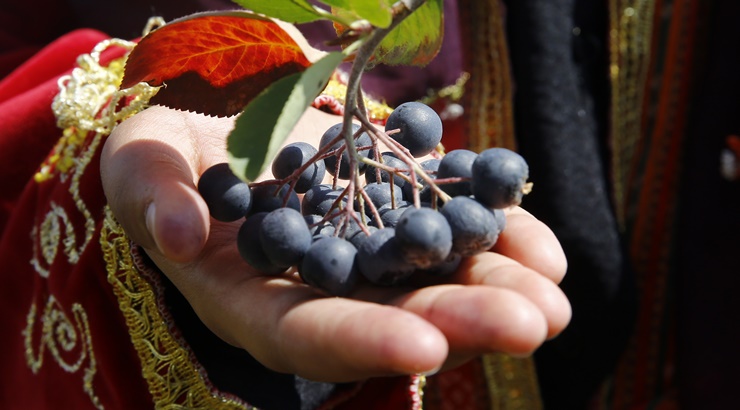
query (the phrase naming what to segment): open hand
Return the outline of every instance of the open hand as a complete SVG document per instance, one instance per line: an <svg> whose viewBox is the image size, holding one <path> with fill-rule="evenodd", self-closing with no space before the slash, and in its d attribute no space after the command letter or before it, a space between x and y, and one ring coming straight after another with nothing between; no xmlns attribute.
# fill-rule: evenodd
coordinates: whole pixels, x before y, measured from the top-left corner
<svg viewBox="0 0 740 410"><path fill-rule="evenodd" d="M266 366L278 372L292 373L314 380L342 382L378 376L429 372L460 364L482 353L499 352L526 356L564 329L571 317L570 304L557 285L566 273L566 261L560 245L548 227L520 208L508 211L507 227L492 251L469 258L447 282L418 289L363 286L347 298L327 297L289 274L277 276L261 275L239 257L235 238L240 222L224 223L213 220L196 188L199 175L214 164L226 161L225 138L233 126L233 119L216 118L154 106L121 123L110 136L104 148L101 167L104 188L111 208L130 238L141 246L186 298L205 325L226 342L242 348ZM297 125L289 142L304 140L315 144L327 128L342 119L310 108Z"/></svg>

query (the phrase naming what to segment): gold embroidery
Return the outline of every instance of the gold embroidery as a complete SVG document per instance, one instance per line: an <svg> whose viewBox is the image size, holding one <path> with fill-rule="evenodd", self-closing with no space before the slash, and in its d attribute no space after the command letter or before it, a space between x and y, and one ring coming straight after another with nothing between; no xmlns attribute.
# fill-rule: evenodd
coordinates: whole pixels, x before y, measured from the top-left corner
<svg viewBox="0 0 740 410"><path fill-rule="evenodd" d="M372 122L377 123L382 122L388 118L393 109L384 103L376 100L372 98L364 97L363 100L368 113L368 119ZM346 83L335 74L329 81L321 94L334 98L337 102L343 106L345 105L346 88Z"/></svg>
<svg viewBox="0 0 740 410"><path fill-rule="evenodd" d="M147 382L157 409L177 408L200 409L251 409L247 405L213 391L208 385L198 368L191 360L187 351L170 332L168 325L159 309L153 287L141 274L136 267L131 252L129 241L108 208L100 239L108 273L108 281L112 286L130 333L133 345L141 361L143 375Z"/></svg>
<svg viewBox="0 0 740 410"><path fill-rule="evenodd" d="M420 99L420 102L430 105L440 100L449 100L450 102L459 103L463 96L466 82L470 79L470 74L466 72L462 72L454 84L449 85L437 90L429 90L426 96Z"/></svg>
<svg viewBox="0 0 740 410"><path fill-rule="evenodd" d="M543 408L532 358L514 358L504 353L485 355L482 361L485 374L488 383L491 410L535 410Z"/></svg>
<svg viewBox="0 0 740 410"><path fill-rule="evenodd" d="M632 158L640 138L643 134L643 93L650 63L650 54L655 4L655 0L610 0L609 5L610 26L609 37L611 93L611 142L614 159L612 163L612 169L614 188L615 210L619 224L624 228L627 218L624 205L626 201L627 191L627 181L630 176Z"/></svg>
<svg viewBox="0 0 740 410"><path fill-rule="evenodd" d="M110 280L129 328L132 342L141 360L143 373L157 408L188 408L192 409L247 408L241 403L212 392L186 349L179 345L158 309L154 294L148 282L142 278L133 266L127 241L120 230L112 229L112 216L108 213L105 226L101 232L101 244L107 264ZM102 140L121 121L145 108L157 89L143 83L122 91L116 91L123 75L123 58L115 60L105 67L100 65L99 58L102 51L113 45L133 49L134 43L113 39L100 43L90 55L81 56L78 61L79 66L71 75L60 79L60 92L54 102L53 107L60 127L65 128L64 135L55 148L54 154L37 175L37 181L42 182L58 174L62 180L71 172L70 194L87 222L85 240L79 251L83 251L94 232L94 222L79 194L79 181ZM61 209L53 207L46 224L42 224L42 237L59 226L58 217L68 226L68 220ZM73 264L77 259L74 244L74 236L66 232L65 251ZM53 259L51 248L55 242L51 240L41 244L42 254ZM108 232L119 235L115 242L109 242ZM87 146L84 136L91 132L93 136ZM91 382L93 372L86 380ZM125 106L119 103L126 99Z"/></svg>
<svg viewBox="0 0 740 410"><path fill-rule="evenodd" d="M33 255L31 263L35 270L41 277L48 278L50 272L44 267L51 264L56 257L60 235L60 226L57 218L50 212L41 224L40 228L34 227L31 234L33 246ZM42 265L37 256L40 252L46 264Z"/></svg>
<svg viewBox="0 0 740 410"><path fill-rule="evenodd" d="M49 296L43 313L39 319L37 315L37 305L33 303L27 317L27 325L23 332L27 364L34 374L38 373L43 364L46 350L62 369L70 373L77 373L86 361L89 365L84 369L83 382L83 390L87 393L95 407L99 409L104 408L93 390L92 381L97 370L96 362L93 350L88 318L87 314L81 305L77 303L72 305L72 310L74 322L70 319L54 296ZM34 330L38 320L41 324L41 331L37 351L34 350ZM77 347L79 347L77 355L74 354ZM69 359L77 356L75 360Z"/></svg>
<svg viewBox="0 0 740 410"><path fill-rule="evenodd" d="M124 58L115 59L106 66L100 64L100 54L110 47L117 46L131 50L136 43L111 38L98 44L91 53L80 56L77 61L78 65L71 74L60 78L59 83L60 90L51 105L59 127L64 129L63 134L50 155L35 176L35 182L42 183L58 175L61 181L65 182L71 172L69 191L77 209L83 217L85 229L84 240L78 246L73 227L63 209L53 204L40 229L33 232L35 239L40 232L41 250L43 258L50 266L56 254L56 245L51 238L59 238L57 222L52 221L56 217L61 218L65 225L64 249L70 263L75 264L95 234L95 220L80 195L79 188L81 178L96 152L104 136L109 134L115 124L141 110L158 89L142 84L121 92L117 90L123 75ZM32 263L42 277L48 277L48 270L41 266L36 251ZM121 109L119 102L130 97L132 101ZM91 139L86 138L90 132L94 133Z"/></svg>
<svg viewBox="0 0 740 410"><path fill-rule="evenodd" d="M40 253L43 260L47 265L51 265L57 254L60 242L64 244L64 252L67 256L69 264L76 264L92 236L86 237L85 242L78 247L73 224L64 209L53 201L50 204L51 209L47 214L39 227L35 227L32 231L32 239L34 246L34 255L31 262L35 269L42 277L46 278L50 275L48 269L42 265L37 256ZM94 226L94 221L91 217L86 219L86 225L90 224ZM60 220L64 227L64 238L61 237L61 229Z"/></svg>
<svg viewBox="0 0 740 410"><path fill-rule="evenodd" d="M91 53L78 58L78 66L70 75L62 77L59 81L60 90L52 105L59 127L64 129L62 136L33 179L38 183L44 183L58 176L61 183L70 182L68 191L84 221L84 239L80 242L77 237L74 224L63 207L54 202L50 202L50 209L40 224L32 229L33 256L30 262L41 278L49 278L50 272L49 267L55 262L61 244L69 264L75 265L94 236L96 223L79 192L80 181L104 137L109 134L115 124L142 108L157 90L142 84L124 92L116 91L123 72L123 58L115 60L105 67L100 64L100 54L109 47L118 45L132 50L134 43L111 39L98 44ZM71 310L74 321L68 317L64 309L54 296L50 294L42 315L38 317L36 304L32 302L27 317L27 325L23 332L27 364L34 374L42 368L46 351L66 372L73 373L83 370L83 388L96 408L104 409L93 389L93 381L97 368L87 314L80 303L72 303ZM34 328L40 322L41 328L38 344L34 345ZM126 108L120 108L119 102L134 95ZM78 356L73 360L74 355L79 347ZM81 369L85 362L88 366Z"/></svg>
<svg viewBox="0 0 740 410"><path fill-rule="evenodd" d="M499 0L469 0L461 2L461 12L470 24L463 28L470 41L466 62L469 69L470 78L465 85L465 92L462 99L462 103L466 117L466 132L468 136L468 148L477 152L493 146L504 147L512 149L516 147L514 133L512 80L505 31L504 13Z"/></svg>
<svg viewBox="0 0 740 410"><path fill-rule="evenodd" d="M493 146L516 149L513 103L512 78L505 31L505 12L499 0L466 0L461 2L462 21L472 22L465 30L470 41L466 62L470 72L461 101L466 115L466 131L469 137L467 142L469 149L478 152ZM481 361L487 383L491 410L536 410L542 408L542 404L532 357L520 359L503 354L484 355Z"/></svg>

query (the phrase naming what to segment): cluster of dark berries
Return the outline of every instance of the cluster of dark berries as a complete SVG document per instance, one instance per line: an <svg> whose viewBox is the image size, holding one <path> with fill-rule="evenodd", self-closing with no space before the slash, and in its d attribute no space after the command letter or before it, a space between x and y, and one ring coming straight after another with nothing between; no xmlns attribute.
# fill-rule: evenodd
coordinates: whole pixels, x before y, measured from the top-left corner
<svg viewBox="0 0 740 410"><path fill-rule="evenodd" d="M350 293L359 279L379 285L388 286L404 283L414 274L445 275L455 271L462 259L491 249L506 224L503 208L519 204L529 188L527 164L519 154L503 148L491 148L479 153L460 148L420 163L415 159L434 153L442 138L442 121L432 109L421 103L412 102L400 105L388 118L384 132L354 124L351 139L342 135L343 124L337 124L326 131L317 147L301 142L288 145L278 153L272 165L273 180L248 185L232 174L227 164L219 164L209 169L201 176L198 187L214 219L233 221L246 217L237 237L237 246L242 257L252 266L265 273L280 274L295 266L303 281L332 295L341 296ZM332 183L323 183L327 172L332 176ZM390 149L381 153L378 141ZM302 202L297 194L304 194Z"/></svg>

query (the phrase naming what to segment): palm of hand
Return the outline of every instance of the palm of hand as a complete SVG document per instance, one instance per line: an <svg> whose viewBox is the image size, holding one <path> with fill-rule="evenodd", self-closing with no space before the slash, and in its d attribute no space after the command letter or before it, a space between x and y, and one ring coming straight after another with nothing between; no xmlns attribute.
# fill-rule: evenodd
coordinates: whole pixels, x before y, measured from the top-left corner
<svg viewBox="0 0 740 410"><path fill-rule="evenodd" d="M254 271L239 257L234 240L240 224L213 222L194 185L199 175L212 164L225 161L224 142L232 121L152 107L120 125L106 143L101 166L103 180L110 206L131 238L144 247L151 258L185 296L203 322L222 339L247 351L269 368L317 380L347 381L382 375L428 372L461 363L483 353L501 351L516 354L528 354L564 328L570 318L570 306L557 285L565 273L565 261L560 246L548 228L520 208L510 211L506 229L493 251L469 258L453 276L440 283L417 289L362 286L348 298L329 298L290 275L266 276ZM293 140L307 136L318 136L338 118L310 110L299 124Z"/></svg>

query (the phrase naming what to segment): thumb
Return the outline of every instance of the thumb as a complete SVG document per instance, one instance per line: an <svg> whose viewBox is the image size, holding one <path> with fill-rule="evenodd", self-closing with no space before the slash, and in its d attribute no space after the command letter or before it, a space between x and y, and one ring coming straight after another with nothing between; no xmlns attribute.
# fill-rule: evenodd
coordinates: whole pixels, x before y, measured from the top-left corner
<svg viewBox="0 0 740 410"><path fill-rule="evenodd" d="M125 121L117 127L106 142L101 158L101 175L104 189L110 208L130 238L149 252L155 252L175 262L188 262L193 260L201 251L207 239L210 226L208 209L194 184L195 166L185 158L193 158L192 145L184 137L174 144L153 137L157 132L167 134L161 123L153 133L135 122L129 123ZM137 138L142 135L148 138Z"/></svg>
<svg viewBox="0 0 740 410"><path fill-rule="evenodd" d="M146 207L144 216L146 231L153 242L149 246L143 245L148 248L154 248L167 258L176 262L188 262L194 259L201 251L207 239L209 228L208 210L202 199L192 185L171 179L164 181L151 181L150 186L156 187L153 191L153 197Z"/></svg>

